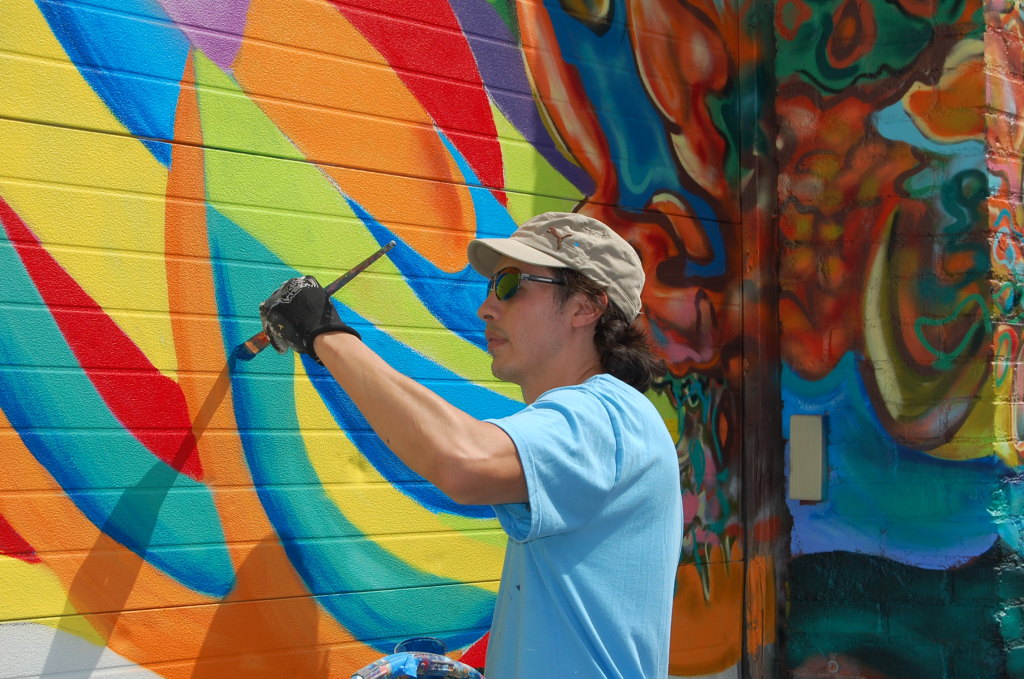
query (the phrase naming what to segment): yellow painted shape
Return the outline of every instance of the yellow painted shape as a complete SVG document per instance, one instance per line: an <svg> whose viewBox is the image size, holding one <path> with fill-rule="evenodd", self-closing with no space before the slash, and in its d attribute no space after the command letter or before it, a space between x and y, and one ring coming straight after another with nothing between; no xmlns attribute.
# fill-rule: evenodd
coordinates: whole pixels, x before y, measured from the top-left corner
<svg viewBox="0 0 1024 679"><path fill-rule="evenodd" d="M945 384L940 393L936 386L928 385L928 392L913 391L912 387L920 385L900 375L896 362L889 358L891 341L886 333L891 322L891 304L884 291L889 274L887 263L888 246L893 225L891 216L884 230L867 278L863 306L865 351L870 360L880 394L885 405L894 419L915 417L934 403L932 396L961 395L968 391L977 398L968 416L949 442L921 452L936 458L952 460L966 460L987 457L999 451L992 445L978 445L978 439L990 438L995 416L993 379L991 373L975 386L976 379L969 367L954 366L953 370L963 371L958 380Z"/></svg>
<svg viewBox="0 0 1024 679"><path fill-rule="evenodd" d="M677 410L666 393L660 393L653 390L646 391L647 398L652 402L665 424L674 441L678 441L679 437L679 415Z"/></svg>
<svg viewBox="0 0 1024 679"><path fill-rule="evenodd" d="M502 150L503 170L507 187L507 208L515 223L520 224L538 214L548 211L571 211L585 196L547 161L519 132L492 102L491 107L499 144Z"/></svg>
<svg viewBox="0 0 1024 679"><path fill-rule="evenodd" d="M1021 452L1018 448L1022 443L1014 440L1015 432L1013 426L1016 415L1014 405L1004 402L1000 402L995 405L994 413L993 440L992 446L995 453L1008 467L1019 467L1022 463Z"/></svg>
<svg viewBox="0 0 1024 679"><path fill-rule="evenodd" d="M0 8L0 43L5 52L22 53L45 57L50 59L67 60L66 53L51 32L48 24L33 0L4 0ZM43 86L38 89L48 89Z"/></svg>
<svg viewBox="0 0 1024 679"><path fill-rule="evenodd" d="M63 96L65 92L78 89L83 81L75 66L62 55L62 61L57 61L19 54L0 53L0 87L5 94L0 100L0 116L30 120L37 124L67 125L124 134L128 131L111 113L103 101L99 97L83 98L81 108L70 108L64 105ZM42 42L57 42L48 34L50 39Z"/></svg>
<svg viewBox="0 0 1024 679"><path fill-rule="evenodd" d="M987 445L977 443L991 436L991 431L997 416L994 401L993 381L990 375L978 388L975 393L978 400L961 426L954 434L953 440L925 452L934 457L953 460L967 460L985 457L1000 453L994 443Z"/></svg>
<svg viewBox="0 0 1024 679"><path fill-rule="evenodd" d="M494 539L479 540L473 535L460 532L471 529L475 531L501 530L497 520L465 519L455 522L445 521L398 491L371 466L367 464L355 444L348 437L328 439L303 436L311 464L321 479L349 479L354 483L374 483L379 489L374 492L375 503L366 503L345 492L345 485L325 484L325 493L353 525L365 534L369 534L368 525L379 521L380 513L385 512L403 527L403 534L446 532L445 550L461 556L456 559L444 560L444 569L438 570L437 560L417 549L407 547L397 540L378 545L415 569L460 582L474 582L482 564L492 564L496 575L500 572L504 549L504 539L497 546ZM296 355L295 401L300 431L337 430L338 426L303 370L300 358ZM497 581L474 583L490 591L497 591ZM449 533L457 525L458 534Z"/></svg>
<svg viewBox="0 0 1024 679"><path fill-rule="evenodd" d="M72 69L46 69L44 86L38 59L4 59L0 82L15 88L3 98L15 102L16 111L4 110L14 117L32 120L44 118L52 108L75 111L78 125L118 131L118 136L0 119L0 138L5 157L0 182L0 192L44 244L62 243L76 247L51 249L51 254L99 305L106 309L136 309L162 315L163 329L151 333L152 316L139 325L140 316L121 316L117 323L157 366L175 366L174 349L164 340L171 335L167 311L166 280L161 267L164 247L164 212L162 200L127 200L122 192L143 193L163 197L168 172L139 141L133 139L87 83ZM5 50L21 48L67 60L35 5L27 0L6 0L0 38ZM61 200L53 200L54 186L99 187L61 192ZM139 258L138 252L154 253L150 259ZM95 250L105 250L103 258L95 258Z"/></svg>
<svg viewBox="0 0 1024 679"><path fill-rule="evenodd" d="M41 564L32 564L13 557L0 557L0 582L4 583L0 591L0 620L15 620L32 619L36 622L76 635L98 646L106 646L105 640L84 617L76 614L57 576ZM53 611L63 609L68 613L58 617L50 617Z"/></svg>
<svg viewBox="0 0 1024 679"><path fill-rule="evenodd" d="M1016 421L1021 406L1015 403L1013 397L1013 385L1016 378L1017 363L1015 363L1013 352L1019 340L1017 329L1010 325L997 324L993 333L994 357L993 363L997 374L1001 371L1006 371L999 381L994 374L991 381L993 386L993 418L992 445L994 451L1007 466L1016 467L1022 463L1021 452L1024 442L1016 440L1017 425Z"/></svg>

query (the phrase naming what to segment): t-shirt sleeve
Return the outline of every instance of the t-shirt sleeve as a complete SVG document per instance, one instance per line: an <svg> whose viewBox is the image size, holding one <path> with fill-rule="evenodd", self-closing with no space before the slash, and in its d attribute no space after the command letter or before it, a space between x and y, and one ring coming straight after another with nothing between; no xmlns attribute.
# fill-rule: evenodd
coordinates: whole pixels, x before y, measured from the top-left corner
<svg viewBox="0 0 1024 679"><path fill-rule="evenodd" d="M520 412L508 417L488 421L503 429L514 442L523 465L528 491L529 502L493 506L502 526L511 539L523 542L576 529L590 520L605 501L617 477L618 447L608 413L595 396L566 388L546 395Z"/></svg>

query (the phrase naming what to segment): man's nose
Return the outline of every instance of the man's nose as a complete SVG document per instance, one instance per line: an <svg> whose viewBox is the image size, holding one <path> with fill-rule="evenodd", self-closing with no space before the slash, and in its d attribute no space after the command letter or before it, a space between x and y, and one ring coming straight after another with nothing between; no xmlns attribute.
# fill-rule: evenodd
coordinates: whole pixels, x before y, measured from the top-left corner
<svg viewBox="0 0 1024 679"><path fill-rule="evenodd" d="M478 317L486 321L492 320L496 317L498 308L499 308L497 297L493 292L489 290L485 298L478 308L477 313Z"/></svg>

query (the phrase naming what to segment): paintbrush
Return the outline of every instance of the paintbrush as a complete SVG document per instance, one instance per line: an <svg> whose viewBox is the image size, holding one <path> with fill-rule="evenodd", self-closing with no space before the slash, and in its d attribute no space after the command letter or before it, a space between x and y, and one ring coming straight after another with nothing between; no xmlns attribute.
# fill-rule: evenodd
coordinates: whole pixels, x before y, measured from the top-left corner
<svg viewBox="0 0 1024 679"><path fill-rule="evenodd" d="M328 285L323 289L329 298L396 245L396 241L393 240ZM246 361L250 360L262 351L270 344L270 340L266 332L260 331L234 349L233 356L239 360Z"/></svg>

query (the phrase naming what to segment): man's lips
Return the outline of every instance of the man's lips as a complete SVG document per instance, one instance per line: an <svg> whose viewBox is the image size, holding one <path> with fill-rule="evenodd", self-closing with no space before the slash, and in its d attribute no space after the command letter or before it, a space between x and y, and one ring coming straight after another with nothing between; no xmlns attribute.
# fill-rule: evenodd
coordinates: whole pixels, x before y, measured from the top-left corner
<svg viewBox="0 0 1024 679"><path fill-rule="evenodd" d="M487 331L485 334L485 338L488 350L490 350L507 342L507 339L498 333Z"/></svg>

